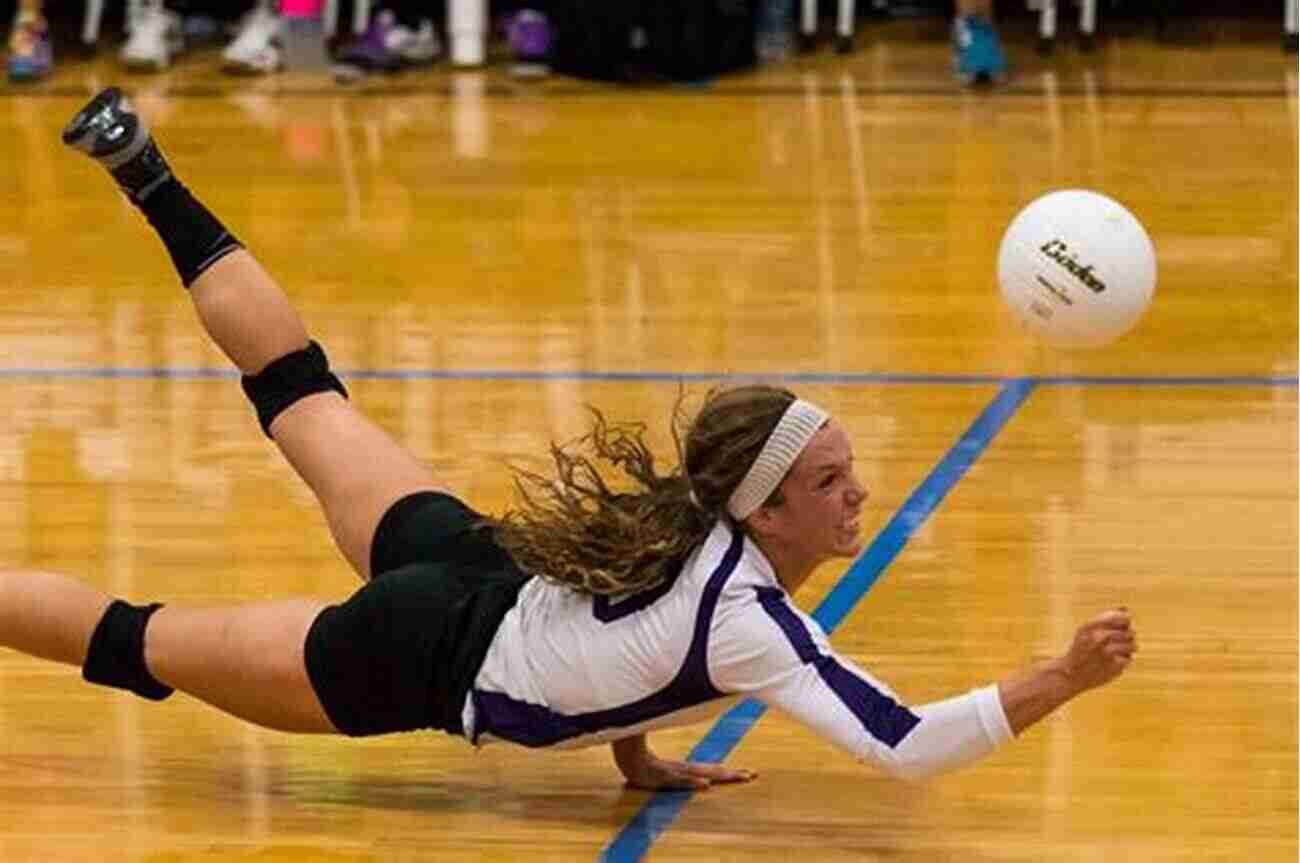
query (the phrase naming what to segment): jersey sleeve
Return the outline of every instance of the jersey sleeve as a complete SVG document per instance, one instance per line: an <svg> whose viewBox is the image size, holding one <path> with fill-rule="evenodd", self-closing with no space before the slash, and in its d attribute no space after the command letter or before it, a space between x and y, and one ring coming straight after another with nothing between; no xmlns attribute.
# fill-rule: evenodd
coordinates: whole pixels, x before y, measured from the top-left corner
<svg viewBox="0 0 1300 863"><path fill-rule="evenodd" d="M939 702L913 707L906 706L887 685L834 652L819 625L790 604L784 592L774 588L757 588L758 602L747 603L721 622L710 648L709 672L715 686L724 692L748 694L785 712L842 749L903 779L921 779L954 770L978 760L1012 737L995 685Z"/></svg>

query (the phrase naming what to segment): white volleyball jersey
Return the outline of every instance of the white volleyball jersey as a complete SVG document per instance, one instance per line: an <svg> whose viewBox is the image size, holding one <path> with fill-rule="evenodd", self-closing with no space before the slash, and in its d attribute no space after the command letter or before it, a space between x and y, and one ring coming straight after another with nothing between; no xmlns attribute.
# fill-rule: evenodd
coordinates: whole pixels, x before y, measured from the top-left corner
<svg viewBox="0 0 1300 863"><path fill-rule="evenodd" d="M971 762L1011 736L995 686L915 710L904 705L887 686L833 651L820 625L793 604L758 547L725 519L720 521L675 578L654 589L618 598L588 596L534 577L525 585L498 629L468 695L463 714L466 737L476 745L498 739L532 747L579 747L617 740L654 729L697 722L717 714L745 695L784 711L839 746L900 776L918 777Z"/></svg>

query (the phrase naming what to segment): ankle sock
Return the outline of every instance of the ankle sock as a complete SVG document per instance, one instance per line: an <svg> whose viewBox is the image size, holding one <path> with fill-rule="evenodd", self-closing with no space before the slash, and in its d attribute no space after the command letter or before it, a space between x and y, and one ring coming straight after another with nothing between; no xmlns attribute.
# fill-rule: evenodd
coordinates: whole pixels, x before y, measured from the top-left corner
<svg viewBox="0 0 1300 863"><path fill-rule="evenodd" d="M192 195L188 189L173 176L169 175L136 202L165 245L184 286L188 289L194 281L215 262L242 245L208 209Z"/></svg>

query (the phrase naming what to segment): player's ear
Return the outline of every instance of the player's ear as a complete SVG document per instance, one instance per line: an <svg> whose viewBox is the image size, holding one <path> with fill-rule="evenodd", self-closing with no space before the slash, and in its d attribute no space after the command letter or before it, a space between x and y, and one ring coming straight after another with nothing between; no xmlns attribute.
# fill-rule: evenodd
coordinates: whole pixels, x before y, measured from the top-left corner
<svg viewBox="0 0 1300 863"><path fill-rule="evenodd" d="M760 536L770 536L778 532L782 516L782 510L780 504L773 505L766 503L761 505L750 515L746 521L747 526L756 534Z"/></svg>

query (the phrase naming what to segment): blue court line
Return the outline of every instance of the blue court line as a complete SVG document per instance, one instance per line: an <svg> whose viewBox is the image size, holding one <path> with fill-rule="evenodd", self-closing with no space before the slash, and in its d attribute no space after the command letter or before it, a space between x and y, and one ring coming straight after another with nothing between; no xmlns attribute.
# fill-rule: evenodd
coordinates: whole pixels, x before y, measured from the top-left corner
<svg viewBox="0 0 1300 863"><path fill-rule="evenodd" d="M340 377L356 380L548 381L641 382L735 382L761 380L777 380L793 384L876 384L1007 385L1020 381L1029 381L1040 386L1076 386L1231 387L1235 386L1296 387L1297 376L1212 375L1186 376L1013 376L969 374L747 372L571 371L465 369L457 370L334 369ZM143 367L27 368L0 368L0 378L75 379L235 379L240 375L233 369L167 367Z"/></svg>
<svg viewBox="0 0 1300 863"><path fill-rule="evenodd" d="M1034 390L1037 383L1031 379L1013 379L1004 384L997 395L924 480L864 552L811 614L829 634L837 627L961 478ZM694 793L689 791L656 792L602 852L601 863L631 863L641 860L658 836L669 827ZM724 714L688 755L688 760L706 763L720 763L765 712L766 706L749 698Z"/></svg>

